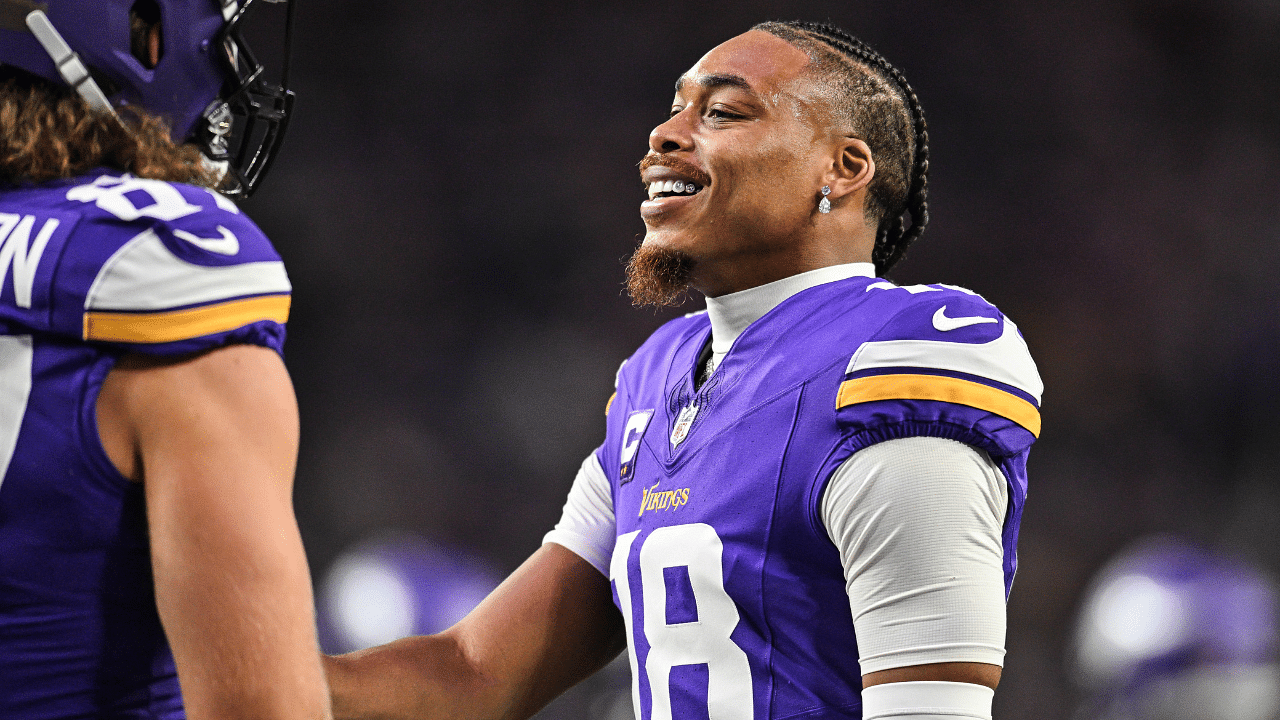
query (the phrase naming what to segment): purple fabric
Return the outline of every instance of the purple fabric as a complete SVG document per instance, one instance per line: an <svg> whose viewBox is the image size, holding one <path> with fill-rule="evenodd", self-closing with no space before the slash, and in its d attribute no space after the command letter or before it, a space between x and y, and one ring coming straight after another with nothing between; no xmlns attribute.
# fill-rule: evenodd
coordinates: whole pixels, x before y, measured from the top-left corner
<svg viewBox="0 0 1280 720"><path fill-rule="evenodd" d="M618 536L627 539L626 577L613 577L616 601L623 607L621 582L630 594L629 638L637 659L641 719L651 718L656 687L650 687L651 664L678 658L667 679L674 717L698 717L687 705L716 695L717 667L724 692L750 698L755 718L858 718L861 712L857 645L839 555L818 518L822 489L835 468L856 450L891 438L925 435L957 439L988 451L1004 471L1014 498L1005 528L1006 581L1012 580L1017 532L1026 485L1025 458L1033 436L1010 420L965 406L923 401L884 401L836 409L836 396L851 355L868 340L923 337L967 343L986 343L1000 335L1002 316L978 297L950 289L914 294L899 290L867 290L873 279L855 278L809 289L785 301L742 333L713 376L696 391L691 380L698 355L710 333L704 314L676 320L659 329L622 368L599 459L612 484ZM627 463L627 483L619 476L626 418L642 410L654 412L633 460ZM931 318L943 304L949 317L990 317L998 320L941 334L931 329ZM700 408L686 438L673 449L670 435L680 411L691 403ZM645 619L647 608L661 608L662 620ZM665 593L659 601L645 600L645 593ZM697 625L691 625L689 606L696 608ZM663 494L688 501L664 503ZM685 714L674 714L679 703L686 703ZM717 644L724 633L733 645ZM663 646L655 650L651 630Z"/></svg>
<svg viewBox="0 0 1280 720"><path fill-rule="evenodd" d="M5 336L30 336L31 389L25 408L5 407L4 413L21 418L17 442L0 485L0 717L16 720L74 717L115 718L180 718L184 716L174 665L155 607L142 487L121 477L100 444L94 406L103 381L121 354L130 350L173 355L234 343L252 343L282 350L284 325L260 321L224 332L154 345L84 343L81 339L85 294L101 266L123 244L159 221L122 222L91 204L66 200L68 189L94 177L0 192L0 214L34 216L38 227L52 217L60 221L35 270L29 309L16 304L12 267L0 288L0 328ZM220 209L207 191L175 185L201 211L164 227L233 226L241 242L241 253L233 258L186 256L185 261L213 265L279 258L265 238L246 218ZM6 364L0 372L22 371Z"/></svg>

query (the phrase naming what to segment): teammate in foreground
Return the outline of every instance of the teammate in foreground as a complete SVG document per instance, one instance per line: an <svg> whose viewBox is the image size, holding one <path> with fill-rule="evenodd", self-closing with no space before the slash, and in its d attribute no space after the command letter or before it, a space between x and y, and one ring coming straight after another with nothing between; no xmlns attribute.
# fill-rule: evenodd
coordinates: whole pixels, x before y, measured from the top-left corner
<svg viewBox="0 0 1280 720"><path fill-rule="evenodd" d="M283 88L265 84L239 30L259 0L42 0L0 0L0 402L0 717L10 720L57 718L233 718L317 720L331 715L315 634L309 574L290 502L299 426L293 390L280 356L291 288L279 257L259 229L214 187L220 174L208 159L225 161L225 190L245 196L255 188L278 141L291 96Z"/></svg>
<svg viewBox="0 0 1280 720"><path fill-rule="evenodd" d="M1016 566L1015 544L1026 489L1025 458L1040 429L1041 380L1015 325L973 292L942 285L900 287L876 277L894 264L926 224L927 133L920 106L901 74L866 46L832 26L768 22L713 49L678 81L669 119L653 130L641 170L651 198L640 207L648 232L628 269L631 294L640 303L668 303L690 286L707 296L708 310L663 325L620 369L602 446L582 464L560 522L538 551L467 618L441 635L409 638L328 661L336 717L526 718L626 647L633 674L632 699L639 719L697 718L988 718L1004 655L1005 600Z"/></svg>

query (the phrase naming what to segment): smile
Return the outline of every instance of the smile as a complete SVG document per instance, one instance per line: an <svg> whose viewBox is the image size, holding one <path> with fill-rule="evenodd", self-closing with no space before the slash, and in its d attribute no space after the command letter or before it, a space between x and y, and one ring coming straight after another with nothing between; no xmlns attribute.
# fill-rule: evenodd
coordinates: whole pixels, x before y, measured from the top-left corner
<svg viewBox="0 0 1280 720"><path fill-rule="evenodd" d="M698 193L703 187L694 183L680 180L658 180L648 184L648 196L650 200L661 198L684 195L692 195Z"/></svg>

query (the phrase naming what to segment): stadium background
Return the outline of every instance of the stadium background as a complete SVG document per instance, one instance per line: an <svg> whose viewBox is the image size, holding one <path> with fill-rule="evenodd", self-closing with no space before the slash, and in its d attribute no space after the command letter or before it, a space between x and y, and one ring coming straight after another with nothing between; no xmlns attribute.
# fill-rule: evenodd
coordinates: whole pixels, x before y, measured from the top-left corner
<svg viewBox="0 0 1280 720"><path fill-rule="evenodd" d="M295 497L313 571L321 584L344 552L372 540L413 536L454 560L466 556L502 576L531 552L555 520L578 464L599 442L615 367L665 318L702 307L699 301L665 312L633 309L621 290L622 267L643 229L637 207L644 195L635 169L650 129L665 117L675 78L711 47L763 19L830 19L874 45L903 70L921 97L931 126L931 225L923 240L891 276L900 283L945 282L976 289L1020 323L1045 379L1044 432L1030 459L1031 491L1021 539L1022 566L1009 608L1008 658L996 717L1066 719L1077 699L1064 659L1069 629L1089 578L1110 556L1137 538L1167 531L1270 568L1280 567L1280 453L1279 292L1280 238L1280 4L1274 0L1025 2L493 2L451 3L372 0L360 3L299 3L293 74L298 110L273 177L247 207L285 256L296 291L287 358L300 398L304 435ZM552 706L545 717L602 717L601 698L626 681L616 672Z"/></svg>

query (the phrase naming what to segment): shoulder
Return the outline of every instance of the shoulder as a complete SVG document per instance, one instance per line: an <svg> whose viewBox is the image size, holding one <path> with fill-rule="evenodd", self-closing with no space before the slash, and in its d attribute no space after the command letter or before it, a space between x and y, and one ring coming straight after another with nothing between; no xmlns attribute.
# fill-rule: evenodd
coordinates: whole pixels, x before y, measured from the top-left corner
<svg viewBox="0 0 1280 720"><path fill-rule="evenodd" d="M1039 436L1043 384L1022 334L1014 322L982 297L964 288L942 285L898 287L882 280L867 286L866 293L883 293L877 299L878 328L851 355L838 391L837 408L846 416L863 417L870 413L882 418L886 409L882 402L900 403L909 409L906 414L921 418L938 416L935 403L967 408L1009 420L1034 436Z"/></svg>
<svg viewBox="0 0 1280 720"><path fill-rule="evenodd" d="M856 376L891 370L933 370L961 374L996 382L1015 388L1040 403L1043 385L1025 340L1014 322L976 293L956 286L928 285L894 289L894 307L876 333L860 345L849 361L847 372Z"/></svg>
<svg viewBox="0 0 1280 720"><path fill-rule="evenodd" d="M270 324L282 326L287 317L291 287L281 259L261 230L226 197L204 188L109 173L44 187L26 198L31 211L59 216L74 227L68 230L50 263L50 329L57 333L79 335L83 340L123 344L147 352L189 352L236 340L227 335L261 322L269 335L283 337L282 329L269 329Z"/></svg>
<svg viewBox="0 0 1280 720"><path fill-rule="evenodd" d="M650 371L656 368L667 368L677 353L682 352L698 352L702 346L692 347L698 340L705 339L710 328L710 324L706 311L698 311L666 322L651 334L623 364L616 379L619 384L627 376Z"/></svg>
<svg viewBox="0 0 1280 720"><path fill-rule="evenodd" d="M201 266L224 267L264 261L279 261L279 256L263 233L230 199L210 189L124 175L103 174L65 188L62 206L81 215L85 232L78 234L76 244L112 251L112 258L127 245L147 244L138 238L148 230L157 235L168 253L178 260Z"/></svg>

